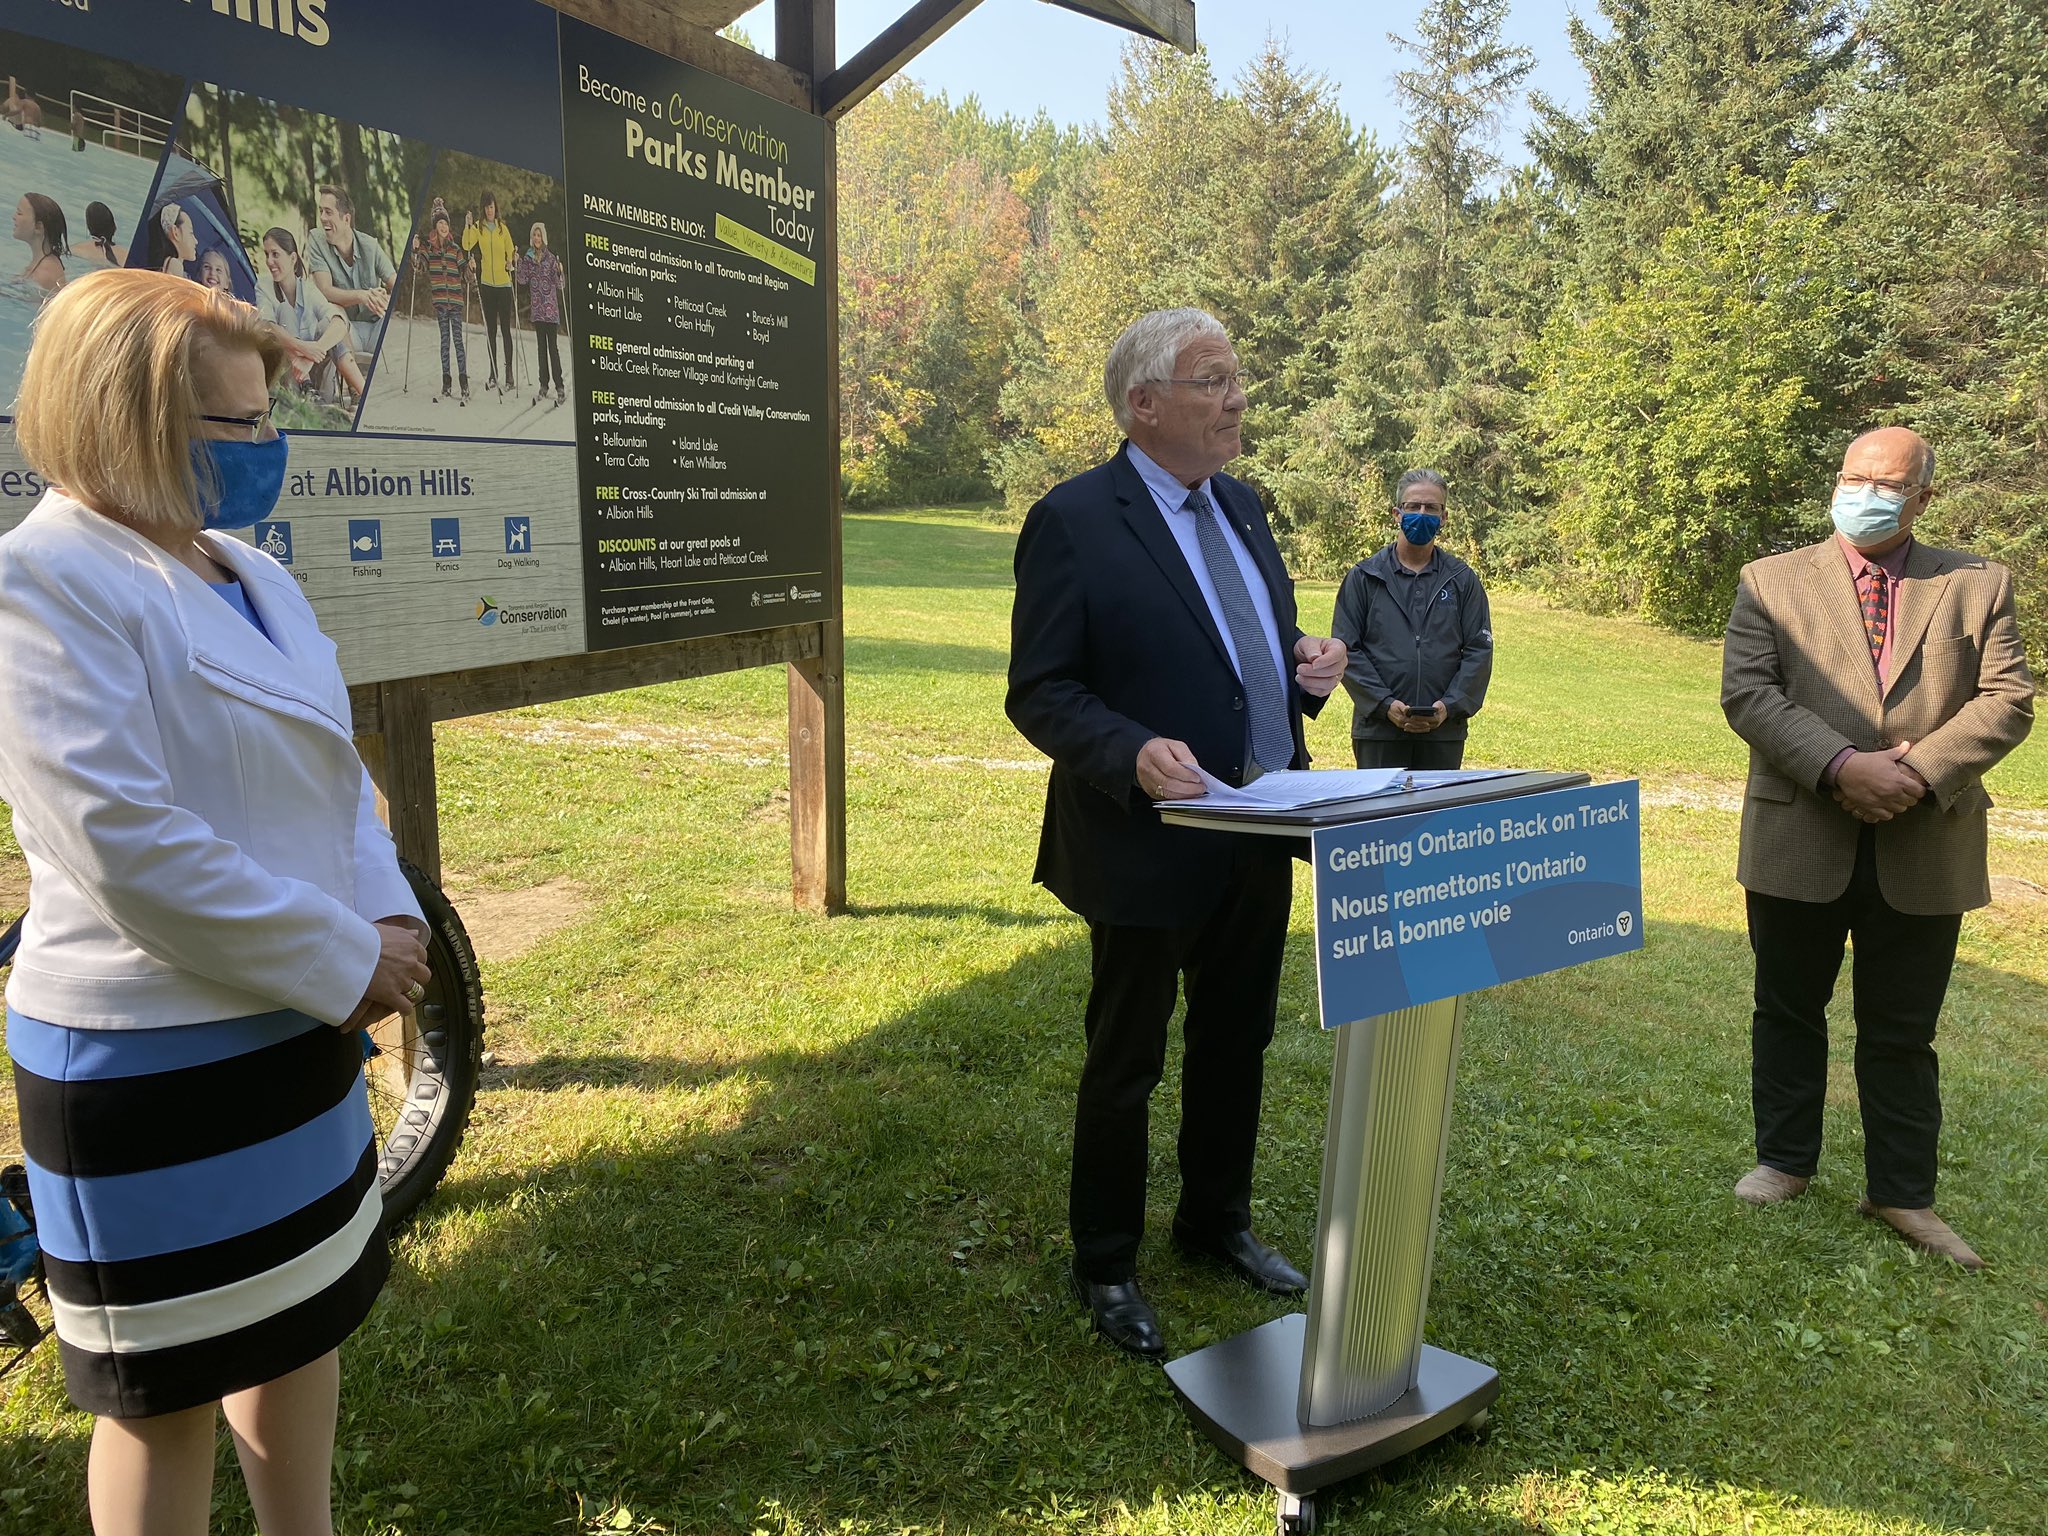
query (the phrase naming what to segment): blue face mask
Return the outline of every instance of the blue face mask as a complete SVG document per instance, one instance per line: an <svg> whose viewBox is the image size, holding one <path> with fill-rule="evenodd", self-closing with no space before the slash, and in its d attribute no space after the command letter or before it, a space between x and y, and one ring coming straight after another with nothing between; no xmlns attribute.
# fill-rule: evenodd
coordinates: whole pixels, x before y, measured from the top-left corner
<svg viewBox="0 0 2048 1536"><path fill-rule="evenodd" d="M1835 526L1852 545L1862 548L1881 543L1899 532L1901 516L1909 496L1893 498L1881 494L1873 484L1854 489L1837 488L1833 497L1831 513Z"/></svg>
<svg viewBox="0 0 2048 1536"><path fill-rule="evenodd" d="M237 529L249 527L272 512L277 505L285 478L288 450L283 433L267 441L256 442L201 439L192 444L193 467L204 497L210 485L218 490L218 504L203 508L202 526L209 529Z"/></svg>
<svg viewBox="0 0 2048 1536"><path fill-rule="evenodd" d="M1420 513L1403 513L1400 518L1400 525L1403 536L1411 544L1419 547L1428 545L1435 540L1441 528L1443 519L1440 515Z"/></svg>

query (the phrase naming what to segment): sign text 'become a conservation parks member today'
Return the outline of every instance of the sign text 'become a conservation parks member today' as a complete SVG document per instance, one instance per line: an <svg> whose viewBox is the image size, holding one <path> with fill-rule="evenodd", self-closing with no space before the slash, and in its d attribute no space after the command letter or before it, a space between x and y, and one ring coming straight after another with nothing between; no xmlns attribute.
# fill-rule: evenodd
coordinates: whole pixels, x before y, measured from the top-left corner
<svg viewBox="0 0 2048 1536"><path fill-rule="evenodd" d="M38 107L0 128L0 202L69 229L68 250L38 270L67 284L110 264L163 272L234 295L285 334L291 358L273 390L274 419L289 437L290 469L277 509L243 535L299 581L353 684L823 620L839 601L828 580L832 499L824 220L830 216L824 124L804 112L525 0L12 0L0 9L0 67ZM0 534L27 516L45 491L5 428L46 286L0 283Z"/></svg>
<svg viewBox="0 0 2048 1536"><path fill-rule="evenodd" d="M1326 1029L1642 947L1639 784L1634 780L1316 829L1313 840L1317 965L1322 1022Z"/></svg>

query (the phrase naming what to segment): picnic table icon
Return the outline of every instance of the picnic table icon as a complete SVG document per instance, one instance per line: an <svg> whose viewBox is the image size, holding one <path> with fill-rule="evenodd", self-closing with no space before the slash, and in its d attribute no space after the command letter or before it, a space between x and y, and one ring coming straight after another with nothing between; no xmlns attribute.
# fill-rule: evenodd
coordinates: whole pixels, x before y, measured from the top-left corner
<svg viewBox="0 0 2048 1536"><path fill-rule="evenodd" d="M459 544L455 538L446 536L435 539L435 555L454 555L459 553Z"/></svg>

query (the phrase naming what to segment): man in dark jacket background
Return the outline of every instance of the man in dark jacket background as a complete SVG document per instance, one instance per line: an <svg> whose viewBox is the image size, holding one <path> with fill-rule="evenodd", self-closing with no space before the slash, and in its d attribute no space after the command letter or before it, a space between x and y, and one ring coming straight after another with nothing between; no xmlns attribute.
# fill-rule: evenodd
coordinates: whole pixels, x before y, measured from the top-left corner
<svg viewBox="0 0 2048 1536"><path fill-rule="evenodd" d="M1471 718L1482 707L1492 668L1493 646L1489 605L1482 583L1469 566L1438 545L1448 493L1444 478L1434 470L1416 469L1402 475L1395 492L1396 536L1390 544L1350 569L1340 587L1331 631L1350 651L1343 684L1354 701L1353 750L1358 767L1460 768Z"/></svg>

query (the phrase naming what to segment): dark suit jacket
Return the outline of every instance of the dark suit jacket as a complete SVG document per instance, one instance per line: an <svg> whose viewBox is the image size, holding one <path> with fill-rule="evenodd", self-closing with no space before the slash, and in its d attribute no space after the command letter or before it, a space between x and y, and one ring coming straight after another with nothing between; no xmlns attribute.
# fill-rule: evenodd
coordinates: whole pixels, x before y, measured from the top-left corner
<svg viewBox="0 0 2048 1536"><path fill-rule="evenodd" d="M1243 687L1199 588L1152 495L1122 449L1110 461L1055 487L1030 510L1018 539L1007 713L1020 732L1053 761L1035 879L1090 921L1136 926L1179 926L1198 921L1210 910L1240 857L1285 850L1284 840L1167 827L1134 782L1138 752L1155 735L1182 740L1206 770L1229 783L1241 783L1249 747ZM1318 711L1323 700L1302 695L1293 678L1292 648L1299 637L1292 586L1257 496L1242 483L1219 473L1210 482L1212 497L1236 526L1267 582L1284 658L1297 767L1307 765L1301 715Z"/></svg>

